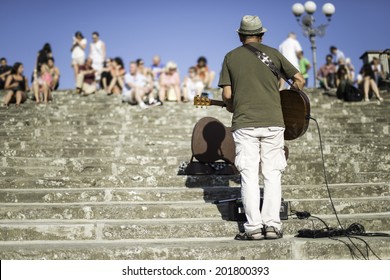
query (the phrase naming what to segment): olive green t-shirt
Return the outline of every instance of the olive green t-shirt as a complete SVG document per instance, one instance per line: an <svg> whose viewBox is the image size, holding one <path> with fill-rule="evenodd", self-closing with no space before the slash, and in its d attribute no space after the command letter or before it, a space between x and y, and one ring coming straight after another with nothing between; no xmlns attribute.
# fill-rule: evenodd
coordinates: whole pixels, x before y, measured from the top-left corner
<svg viewBox="0 0 390 280"><path fill-rule="evenodd" d="M268 67L261 61L257 57L253 52L242 46L241 46L226 54L223 64L218 85L219 87L228 86L232 87L234 113L232 119L232 130L250 127L269 127L273 126L284 127L284 124L278 83L278 79ZM278 50L259 43L251 43L251 45L267 54L279 70L289 78L293 77L298 71Z"/></svg>

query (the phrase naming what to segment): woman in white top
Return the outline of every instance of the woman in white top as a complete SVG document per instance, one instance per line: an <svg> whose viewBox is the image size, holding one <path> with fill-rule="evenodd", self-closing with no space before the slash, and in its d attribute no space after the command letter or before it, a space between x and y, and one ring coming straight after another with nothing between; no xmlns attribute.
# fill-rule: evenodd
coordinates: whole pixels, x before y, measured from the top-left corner
<svg viewBox="0 0 390 280"><path fill-rule="evenodd" d="M87 41L84 37L81 32L77 31L74 36L73 39L73 44L71 49L72 55L72 66L74 70L75 80L77 80L77 76L79 71L79 66L84 64L85 62L85 49L87 45Z"/></svg>
<svg viewBox="0 0 390 280"><path fill-rule="evenodd" d="M182 85L184 101L193 101L195 96L199 95L199 97L204 89L204 84L198 75L196 67L190 67L188 71L188 76L185 77Z"/></svg>

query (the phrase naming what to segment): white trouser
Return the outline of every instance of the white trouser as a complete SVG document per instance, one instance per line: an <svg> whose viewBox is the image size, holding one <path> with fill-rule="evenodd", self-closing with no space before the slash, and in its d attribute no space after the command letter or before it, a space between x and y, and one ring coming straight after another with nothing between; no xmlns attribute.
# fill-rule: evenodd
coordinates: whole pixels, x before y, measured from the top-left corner
<svg viewBox="0 0 390 280"><path fill-rule="evenodd" d="M282 225L280 219L281 195L281 175L287 165L284 150L284 128L280 127L261 127L259 128L245 128L234 131L233 135L236 147L236 153L235 164L241 175L241 194L244 208L246 215L248 221L243 225L247 233L260 230L263 226L273 226L280 230ZM261 168L264 179L264 194L262 210L260 213L259 162L261 163Z"/></svg>
<svg viewBox="0 0 390 280"><path fill-rule="evenodd" d="M88 94L92 94L92 93L96 92L96 83L94 82L91 84L85 83L84 80L84 74L82 73L77 74L76 87L81 89L84 93Z"/></svg>

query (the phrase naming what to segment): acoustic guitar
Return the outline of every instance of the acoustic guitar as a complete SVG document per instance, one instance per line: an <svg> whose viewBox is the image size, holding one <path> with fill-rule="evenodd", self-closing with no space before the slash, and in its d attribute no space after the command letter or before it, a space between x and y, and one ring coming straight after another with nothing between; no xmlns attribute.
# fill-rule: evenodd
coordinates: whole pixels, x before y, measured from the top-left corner
<svg viewBox="0 0 390 280"><path fill-rule="evenodd" d="M298 138L305 134L307 130L309 124L310 116L310 102L308 97L303 91L299 91L294 89L284 90L280 91L281 104L285 126L285 130L284 135L285 140L293 140ZM224 107L225 105L223 101L210 99L206 96L196 96L194 99L194 105L203 107L204 106L219 106Z"/></svg>

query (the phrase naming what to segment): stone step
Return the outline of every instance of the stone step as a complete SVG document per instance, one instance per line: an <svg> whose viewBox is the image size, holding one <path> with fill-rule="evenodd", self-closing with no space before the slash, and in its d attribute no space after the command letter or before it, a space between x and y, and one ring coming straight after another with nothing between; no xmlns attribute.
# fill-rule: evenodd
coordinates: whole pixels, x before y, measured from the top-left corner
<svg viewBox="0 0 390 280"><path fill-rule="evenodd" d="M140 148L140 153L150 150L152 151L161 147L173 147L177 150L181 150L184 154L191 153L191 135L173 136L164 136L160 137L157 135L149 136L145 133L143 137L139 136L124 136L118 139L111 138L93 137L63 138L53 138L47 139L48 143L44 146L41 144L44 138L16 137L12 140L5 140L0 145L0 153L4 155L14 152L14 153L28 151L32 154L43 149L56 150L65 149L90 149L127 150L136 146ZM351 139L346 139L334 137L323 140L322 144L325 153L328 154L336 153L341 154L346 154L364 152L376 153L381 154L389 151L390 141L390 137L379 138L372 135L365 135L361 138L350 135ZM320 144L317 138L310 137L310 139L303 139L295 141L286 141L285 144L289 149L292 156L294 154L311 153L319 154L320 150Z"/></svg>
<svg viewBox="0 0 390 280"><path fill-rule="evenodd" d="M182 145L174 145L174 141L157 141L148 143L144 146L140 146L137 142L128 144L117 145L94 145L93 143L76 146L72 144L63 143L65 144L58 143L48 147L40 145L40 148L31 149L26 145L22 148L23 143L17 145L12 149L0 149L0 157L30 157L43 158L52 157L56 159L60 158L109 157L124 157L141 156L147 154L153 157L159 156L180 157L182 158L186 156L190 159L191 155L191 146L190 142L184 141ZM334 157L341 155L353 157L358 156L362 157L361 152L367 157L375 157L378 155L386 157L389 153L390 147L382 145L351 145L347 147L341 145L337 146L324 145L324 152L327 157ZM320 158L320 147L306 146L299 149L289 148L291 155L298 154L302 155L311 154L316 155L317 158Z"/></svg>
<svg viewBox="0 0 390 280"><path fill-rule="evenodd" d="M94 125L103 125L108 123L119 124L132 121L139 123L150 123L152 126L158 124L167 124L166 115L161 115L162 111L169 113L169 116L176 117L186 115L186 118L180 120L173 118L168 120L174 124L190 124L190 121L207 115L214 115L225 120L231 120L231 114L224 109L213 107L202 109L197 108L191 104L167 104L167 106L157 107L152 110L140 110L136 107L129 107L125 105L99 104L96 106L92 104L84 104L78 105L72 104L68 104L61 107L49 106L39 110L33 107L26 110L0 109L0 118L4 119L6 124L24 126L39 125L44 126L58 123L66 125L72 124L77 125L85 124ZM311 113L313 118L308 122L314 126L315 120L320 124L326 126L337 126L345 124L349 124L357 126L359 124L364 125L374 124L378 122L383 122L389 117L383 113L387 113L387 106L378 106L376 107L352 107L348 109L344 108L312 108ZM98 109L99 111L99 118L94 117ZM332 114L328 113L333 110ZM43 115L45 118L40 119Z"/></svg>
<svg viewBox="0 0 390 280"><path fill-rule="evenodd" d="M111 163L103 164L93 164L74 162L73 164L63 165L41 165L18 167L2 167L0 173L0 178L15 177L23 176L24 177L57 177L68 176L72 177L77 176L100 176L123 175L157 176L176 175L179 171L179 164L175 165L160 165L155 163L146 165L124 164ZM327 163L327 173L336 175L350 175L361 172L387 172L390 166L385 162L380 161L372 162L359 162L355 161L350 163L346 162L342 163L331 162ZM311 174L320 174L323 170L323 166L322 162L300 162L292 161L286 170L286 175L294 175L299 169L299 172L308 172Z"/></svg>
<svg viewBox="0 0 390 280"><path fill-rule="evenodd" d="M233 241L231 237L212 238L173 238L168 240L162 239L150 240L98 241L32 241L0 242L0 259L5 259L32 260L30 259L70 260L74 259L81 260L188 260L213 260L217 259L226 260L258 260L262 259L275 260L319 260L350 259L355 257L350 252L356 253L355 258L378 259L390 259L390 239L385 237L363 237L372 250L367 252L367 245L358 239L353 242L363 255L359 254L358 250L352 245L351 241L344 237L333 240L327 238L313 239L296 238L288 235L282 239L260 241L255 244L251 242ZM342 244L349 244L352 248Z"/></svg>
<svg viewBox="0 0 390 280"><path fill-rule="evenodd" d="M234 186L239 184L240 176L228 175L222 175L194 176L190 175L184 176L178 176L176 172L175 174L167 174L161 177L153 175L145 174L141 175L137 174L128 174L100 176L90 176L86 175L69 177L69 176L56 177L55 174L50 174L46 177L31 177L21 178L20 176L14 177L7 177L0 181L0 189L9 188L13 189L28 188L71 188L102 187L107 188L138 187L142 186L149 187L179 187L183 186L190 187L217 186ZM332 184L355 183L377 183L390 181L390 173L376 172L332 173L327 172L328 183ZM325 180L322 169L317 172L313 171L302 173L287 169L282 178L282 185L316 185L325 183ZM118 171L114 170L113 174Z"/></svg>
<svg viewBox="0 0 390 280"><path fill-rule="evenodd" d="M188 238L234 237L238 232L243 230L243 222L229 221L213 218L199 218L187 219L179 218L177 219L171 219L115 220L22 220L0 221L0 241L22 241L45 240L118 240L155 239ZM374 213L370 214L357 214L339 215L338 217L344 229L346 229L356 222L364 227L366 233L378 233L390 231L390 222L389 213ZM298 234L298 230L315 228L316 229L321 229L325 228L324 223L331 228L339 228L339 224L334 215L318 216L320 220L313 218L302 220L290 217L288 220L283 220L283 230L285 235L294 235Z"/></svg>
<svg viewBox="0 0 390 280"><path fill-rule="evenodd" d="M194 111L216 111L222 114L228 114L225 109L216 106L204 107L197 107L192 104L194 103L185 103L177 104L174 102L165 102L163 107L155 107L150 110L141 110L136 106L131 106L121 103L120 98L110 99L92 97L87 100L80 98L65 97L57 99L56 102L52 102L49 106L37 106L32 102L28 102L24 103L22 108L28 109L32 111L37 115L43 115L47 112L55 112L54 116L60 116L68 113L72 118L75 112L82 116L90 114L93 109L100 109L99 115L110 115L123 114L123 112L134 112L153 115L162 110L162 108L169 108L171 113L181 112L187 108L190 108ZM377 111L385 111L387 100L383 103L376 102L347 104L318 100L318 102L311 102L311 113L314 114L318 112L329 112L329 109L334 109L332 113L336 116L340 115L344 115L348 116L348 112L353 111L367 111L375 107L373 114ZM20 110L14 106L10 106L9 108L1 108L0 112L0 116L5 114L13 116L17 116L18 114L25 114L24 110ZM80 108L84 109L77 112ZM221 97L217 97L216 99L221 99Z"/></svg>
<svg viewBox="0 0 390 280"><path fill-rule="evenodd" d="M228 204L222 204L216 205L202 201L183 201L175 202L171 201L155 202L120 202L116 201L79 203L80 202L65 203L3 203L0 212L0 219L20 220L41 219L63 219L67 220L82 219L150 219L183 218L195 218L226 217L228 212ZM390 212L390 197L360 197L358 198L332 198L336 211L341 214L374 213ZM290 207L291 211L306 211L318 215L330 215L333 211L329 199L295 199L290 201Z"/></svg>
<svg viewBox="0 0 390 280"><path fill-rule="evenodd" d="M93 117L92 113L99 109L94 108L90 108L91 114L84 115L78 112L80 109L75 110L75 114L71 115L67 112L57 116L53 114L47 114L37 117L36 114L32 116L25 115L19 111L18 114L13 115L8 112L0 112L0 119L3 121L0 127L2 130L6 127L30 130L34 127L41 127L39 128L52 127L56 132L62 125L67 129L73 127L77 129L83 126L90 126L92 130L98 127L104 127L108 129L111 125L114 128L119 129L131 124L141 128L143 124L148 126L146 127L156 128L170 124L175 128L184 128L193 127L197 120L205 116L214 116L227 126L230 126L231 116L227 113L216 110L206 110L207 114L194 110L189 106L177 111L169 111L169 117L157 113L163 113L159 110L153 113L147 112L135 112L124 110L120 114L107 118L101 118L97 119ZM369 116L366 112L353 111L348 113L348 115L332 115L324 117L327 112L318 112L318 117L316 119L321 129L335 129L343 127L353 130L359 129L368 129L388 125L389 118L386 114L387 110L376 111L374 115ZM314 120L309 120L309 130L318 130ZM185 120L181 117L185 115Z"/></svg>
<svg viewBox="0 0 390 280"><path fill-rule="evenodd" d="M78 119L74 121L57 121L52 120L48 123L32 124L28 121L18 120L14 118L4 120L0 133L16 136L25 136L35 135L39 133L41 137L54 135L60 133L66 133L70 136L83 135L88 135L92 136L101 135L105 136L114 135L119 132L124 135L128 135L141 133L158 132L162 135L169 135L176 132L176 134L184 132L190 133L196 123L200 118L193 116L180 123L172 123L172 126L161 131L162 125L157 121L146 121L148 122L130 120L126 122L124 121L118 122L100 121L96 124L91 124L89 120L81 121ZM346 132L358 135L368 133L379 136L379 132L385 132L388 136L389 124L389 119L384 119L381 121L375 120L371 123L347 123L345 119L339 121L335 119L334 123L320 123L320 128L321 132L326 132L331 135L334 134L340 135ZM318 133L317 127L311 122L308 128L308 132ZM128 129L130 127L134 129L137 128L137 133ZM230 126L229 121L225 125ZM51 129L45 132L44 129Z"/></svg>
<svg viewBox="0 0 390 280"><path fill-rule="evenodd" d="M150 187L178 187L182 186L191 187L218 186L235 186L239 184L239 178L235 176L199 176L167 176L163 178L156 177L152 175L148 176L133 175L131 176L107 176L99 177L95 176L69 177L58 177L36 178L32 177L28 178L21 178L17 177L0 180L0 189L49 188L83 188L88 187L111 188L127 188ZM390 180L390 176L377 172L372 172L368 173L360 172L361 173L347 174L343 175L337 174L327 174L327 179L330 184L376 183L387 182ZM322 174L309 174L305 177L299 176L295 174L290 175L286 173L282 178L282 185L311 185L324 184L325 180Z"/></svg>
<svg viewBox="0 0 390 280"><path fill-rule="evenodd" d="M241 223L227 221L228 204L214 205L211 201L240 197L239 176L178 176L180 166L191 158L191 138L194 125L202 117L213 116L229 127L232 115L224 109L213 107L205 109L196 108L191 104L176 104L167 102L164 106L142 111L135 107L121 104L119 96L96 95L85 98L75 95L54 92L54 101L48 106L38 106L28 101L19 108L0 109L0 258L7 259L226 259L351 259L351 252L341 242L325 239L302 239L292 237L300 228L324 227L320 221L290 219L284 222L285 239L260 242L257 247L249 242L235 242L232 237L243 227ZM318 120L323 138L325 159L330 190L341 223L346 226L358 221L370 232L390 232L390 180L389 125L388 102L347 103L310 91L309 96L312 102L312 116ZM314 121L310 121L307 133L297 141L288 141L290 156L283 180L283 198L289 202L290 210L307 211L333 226L337 225L325 185L317 130ZM390 258L389 238L366 238L371 248L383 258ZM365 252L364 242L359 241L359 248ZM220 99L220 91L215 91L215 99Z"/></svg>
<svg viewBox="0 0 390 280"><path fill-rule="evenodd" d="M155 187L151 188L146 187L132 188L95 188L91 187L85 188L56 188L44 189L40 188L12 189L0 189L0 203L42 203L103 202L115 201L128 202L138 202L143 201L147 202L158 201L158 202L169 201L177 202L182 200L187 201L198 201L203 199L206 202L212 202L216 200L222 200L241 197L239 185L229 187L223 186L205 186L201 188L174 187L164 188ZM390 184L386 183L377 183L375 184L346 184L330 185L329 190L333 198L372 197L382 196L385 197L390 197ZM326 186L316 185L312 186L282 186L283 198L287 201L298 199L321 199L329 196Z"/></svg>
<svg viewBox="0 0 390 280"><path fill-rule="evenodd" d="M0 165L5 173L0 176L6 176L6 173L14 173L26 169L28 174L28 169L43 169L52 168L55 170L65 170L71 173L83 173L87 169L96 168L100 168L104 170L110 169L112 174L112 169L133 168L137 166L146 168L158 167L164 169L171 173L177 173L180 166L189 162L189 156L184 157L174 156L161 157L147 156L130 156L128 157L110 157L56 158L44 157L40 158L32 157L0 157ZM325 154L325 165L329 172L344 170L360 171L361 170L370 171L380 170L387 171L390 160L390 154L383 154L377 155L368 161L368 158L363 154L340 154L336 155L330 154ZM297 154L296 151L290 151L287 168L287 172L294 171L305 171L309 169L313 169L322 170L322 160L318 154Z"/></svg>

